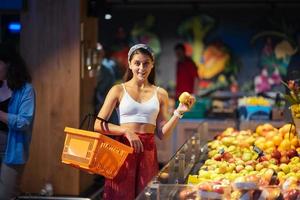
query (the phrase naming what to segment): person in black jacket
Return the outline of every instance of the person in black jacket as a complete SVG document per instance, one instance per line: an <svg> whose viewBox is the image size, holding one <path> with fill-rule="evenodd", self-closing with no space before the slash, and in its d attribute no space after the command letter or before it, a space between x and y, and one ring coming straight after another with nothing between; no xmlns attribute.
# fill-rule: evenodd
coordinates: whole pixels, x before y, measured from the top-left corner
<svg viewBox="0 0 300 200"><path fill-rule="evenodd" d="M111 58L111 53L109 49L107 47L106 49L102 48L100 51L100 67L97 73L97 78L96 76L97 84L95 90L94 96L95 114L97 114L103 105L106 96L109 91L113 85L121 79L120 76L120 71L116 61ZM108 121L114 124L119 124L119 120L118 117L117 112L118 111L114 110L109 120Z"/></svg>

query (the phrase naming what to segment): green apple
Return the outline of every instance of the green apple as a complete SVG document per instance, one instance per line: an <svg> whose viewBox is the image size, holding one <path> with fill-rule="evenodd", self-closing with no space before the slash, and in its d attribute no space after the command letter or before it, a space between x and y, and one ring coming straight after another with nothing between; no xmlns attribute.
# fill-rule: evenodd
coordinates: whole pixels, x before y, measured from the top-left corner
<svg viewBox="0 0 300 200"><path fill-rule="evenodd" d="M282 163L282 165L281 163L279 167L281 170L282 171L286 174L288 174L290 172L290 168L289 165L285 164L287 163Z"/></svg>
<svg viewBox="0 0 300 200"><path fill-rule="evenodd" d="M245 166L245 170L247 170L249 172L254 170L254 167L250 165L246 165L248 166Z"/></svg>
<svg viewBox="0 0 300 200"><path fill-rule="evenodd" d="M255 166L255 170L258 171L259 171L264 168L264 165L261 163L257 163Z"/></svg>
<svg viewBox="0 0 300 200"><path fill-rule="evenodd" d="M242 160L244 161L248 161L252 159L252 153L250 152L244 152L242 156Z"/></svg>
<svg viewBox="0 0 300 200"><path fill-rule="evenodd" d="M214 149L214 150L209 151L208 153L208 157L211 158L218 153L218 151Z"/></svg>

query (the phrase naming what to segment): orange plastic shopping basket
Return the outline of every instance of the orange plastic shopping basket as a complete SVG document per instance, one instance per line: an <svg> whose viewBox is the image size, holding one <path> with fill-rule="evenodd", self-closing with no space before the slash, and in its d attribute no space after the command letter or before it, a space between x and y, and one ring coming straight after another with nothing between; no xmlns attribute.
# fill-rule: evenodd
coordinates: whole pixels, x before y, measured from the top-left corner
<svg viewBox="0 0 300 200"><path fill-rule="evenodd" d="M124 162L128 154L133 152L133 148L119 142L109 137L102 134L96 132L73 128L69 127L65 127L64 131L66 135L64 146L62 154L62 162L77 168L93 173L99 174L105 177L110 179L114 178L117 174L120 168Z"/></svg>

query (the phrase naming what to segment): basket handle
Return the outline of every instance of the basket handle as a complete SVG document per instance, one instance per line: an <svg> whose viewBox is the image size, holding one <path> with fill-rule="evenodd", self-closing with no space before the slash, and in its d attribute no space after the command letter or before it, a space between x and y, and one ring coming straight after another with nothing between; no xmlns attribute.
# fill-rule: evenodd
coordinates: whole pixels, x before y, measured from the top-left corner
<svg viewBox="0 0 300 200"><path fill-rule="evenodd" d="M79 128L80 129L82 129L84 124L87 119L88 119L88 125L87 130L90 130L92 120L91 120L92 118L97 119L98 119L107 123L108 123L108 121L100 117L99 117L96 115L89 113L90 114L86 114L84 118L81 122Z"/></svg>

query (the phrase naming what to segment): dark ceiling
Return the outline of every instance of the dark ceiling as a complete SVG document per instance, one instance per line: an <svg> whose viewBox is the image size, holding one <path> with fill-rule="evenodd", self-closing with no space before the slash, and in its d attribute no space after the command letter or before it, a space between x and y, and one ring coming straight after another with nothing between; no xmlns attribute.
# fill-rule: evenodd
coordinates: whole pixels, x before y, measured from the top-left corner
<svg viewBox="0 0 300 200"><path fill-rule="evenodd" d="M298 0L104 0L107 2L105 3L114 4L191 4L196 3L196 4L200 3L209 4L217 4L234 3L238 4L249 3L268 4L271 3L280 3L284 4L289 3L300 3L300 1Z"/></svg>
<svg viewBox="0 0 300 200"><path fill-rule="evenodd" d="M167 12L171 10L184 10L211 9L225 9L232 8L240 10L251 8L262 8L270 10L276 10L284 8L291 9L296 9L297 13L300 5L300 0L88 0L88 6L89 12L91 16L102 16L104 12L107 12L107 10L112 10L117 11L126 9L134 12L139 11L143 12L149 10L161 10Z"/></svg>

